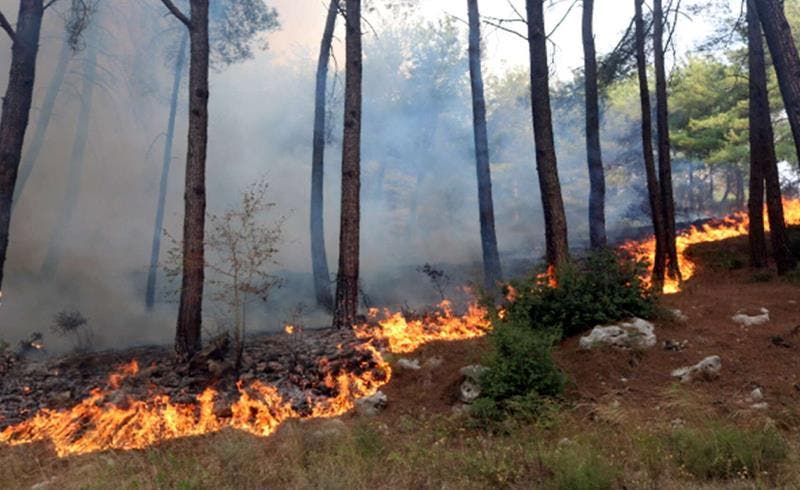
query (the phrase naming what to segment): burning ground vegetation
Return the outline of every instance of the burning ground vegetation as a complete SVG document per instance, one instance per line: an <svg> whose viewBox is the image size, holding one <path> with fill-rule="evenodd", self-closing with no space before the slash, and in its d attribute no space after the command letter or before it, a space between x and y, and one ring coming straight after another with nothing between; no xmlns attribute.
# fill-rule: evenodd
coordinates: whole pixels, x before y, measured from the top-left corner
<svg viewBox="0 0 800 490"><path fill-rule="evenodd" d="M384 353L408 354L431 342L465 340L483 336L492 328L485 309L472 302L459 310L446 300L431 312L425 314L372 309L366 322L349 330L305 330L288 325L281 334L255 337L247 342L240 369L234 370L232 349L228 337L218 337L188 364L176 363L169 349L156 346L125 351L84 354L57 359L28 361L6 351L0 358L0 442L13 445L42 441L51 443L59 457L110 449L139 449L170 439L207 434L231 427L258 436L270 436L286 420L335 417L353 409L359 399L375 395L393 376ZM684 282L692 278L696 268L686 252L691 245L747 235L747 214L741 213L693 226L679 234L678 245ZM653 252L653 238L625 243L620 247L640 259L649 259ZM787 224L800 224L800 201L785 201ZM665 293L678 292L678 283L667 283ZM553 273L548 278L552 287Z"/></svg>
<svg viewBox="0 0 800 490"><path fill-rule="evenodd" d="M430 314L372 312L370 321L351 330L308 331L288 325L282 334L252 338L246 345L240 370L234 370L230 341L225 335L214 340L188 364L175 363L169 349L156 347L82 355L37 362L27 361L7 352L0 363L3 384L0 388L0 442L13 445L42 441L51 442L59 457L108 449L139 449L170 439L200 435L231 427L259 436L271 435L281 423L289 419L324 418L340 415L352 409L358 399L373 395L391 379L391 369L381 352L406 353L430 341L467 339L484 335L490 327L485 311L474 304L467 306L465 314L458 315L446 300Z"/></svg>

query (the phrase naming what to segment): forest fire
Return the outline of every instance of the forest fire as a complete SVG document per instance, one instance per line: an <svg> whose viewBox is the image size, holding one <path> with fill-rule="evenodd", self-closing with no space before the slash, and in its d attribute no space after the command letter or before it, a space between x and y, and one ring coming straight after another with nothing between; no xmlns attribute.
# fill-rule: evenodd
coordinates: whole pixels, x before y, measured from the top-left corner
<svg viewBox="0 0 800 490"><path fill-rule="evenodd" d="M698 226L692 226L688 229L678 234L676 242L677 251L682 279L685 281L689 279L695 274L696 266L685 253L690 246L700 243L719 241L740 236L747 235L749 231L749 218L747 212L741 211L720 219ZM644 240L638 241L630 241L623 244L622 249L633 254L638 259L644 259L652 264L655 253L655 237L652 236ZM783 201L786 225L800 225L800 199L787 200ZM666 278L663 291L666 294L672 294L680 291L680 285L678 280L673 278ZM769 231L769 223L765 220L765 229Z"/></svg>
<svg viewBox="0 0 800 490"><path fill-rule="evenodd" d="M140 449L170 439L207 434L227 428L237 429L259 436L269 436L283 422L290 419L331 417L341 415L353 408L357 399L372 395L391 378L391 368L372 343L383 345L391 352L407 353L430 341L466 339L484 335L491 326L483 309L471 304L464 316L455 315L449 301L443 301L437 312L415 319L406 319L402 314L386 312L386 319L373 326L362 325L355 328L359 364L349 369L334 368L334 362L323 356L318 361L318 369L324 376L312 388L303 390L305 399L299 401L285 395L277 387L257 379L236 384L235 402L226 405L227 397L212 384L196 395L191 403L173 402L169 395L159 393L145 373L142 378L139 363L135 360L120 366L108 376L105 387L92 389L87 397L65 410L43 408L30 418L18 424L9 426L0 432L0 443L16 445L40 441L50 441L59 457L111 449ZM127 395L122 387L124 383L133 384L150 383L149 394L142 399ZM293 335L296 329L287 329L286 335Z"/></svg>

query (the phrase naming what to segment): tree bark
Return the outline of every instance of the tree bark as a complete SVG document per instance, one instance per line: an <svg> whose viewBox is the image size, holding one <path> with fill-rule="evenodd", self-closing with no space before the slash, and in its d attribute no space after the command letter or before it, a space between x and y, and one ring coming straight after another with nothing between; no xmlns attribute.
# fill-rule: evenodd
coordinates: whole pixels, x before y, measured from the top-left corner
<svg viewBox="0 0 800 490"><path fill-rule="evenodd" d="M662 5L662 0L654 0L654 57L656 84L656 111L658 154L658 171L662 202L662 210L666 235L665 245L667 256L667 271L670 276L679 280L681 280L676 245L675 209L673 192L668 115L668 103L666 73L665 74L663 31L665 22Z"/></svg>
<svg viewBox="0 0 800 490"><path fill-rule="evenodd" d="M791 30L783 9L783 2L778 0L759 0L754 2L763 29L776 71L785 109L789 120L797 153L800 159L800 59Z"/></svg>
<svg viewBox="0 0 800 490"><path fill-rule="evenodd" d="M72 57L72 49L68 41L64 39L53 75L49 84L38 115L33 136L22 159L15 188L13 206L21 196L27 182L33 170L34 165L37 160L42 149L46 133L54 111L56 100L64 81L69 63Z"/></svg>
<svg viewBox="0 0 800 490"><path fill-rule="evenodd" d="M83 66L80 106L68 167L67 186L64 202L48 243L48 247L41 268L41 273L44 278L52 278L62 258L65 244L72 220L80 195L86 147L88 139L91 117L92 103L96 82L99 27L92 25L88 27L87 44Z"/></svg>
<svg viewBox="0 0 800 490"><path fill-rule="evenodd" d="M490 161L486 115L486 106L481 61L481 49L480 16L478 4L478 0L467 0L469 24L469 60L473 113L473 123L478 192L480 225L484 275L484 286L487 291L496 290L499 282L502 278L500 261L495 228Z"/></svg>
<svg viewBox="0 0 800 490"><path fill-rule="evenodd" d="M593 12L594 0L583 0L582 32L584 59L587 158L590 182L589 211L590 245L593 249L602 248L607 245L607 241L605 225L605 180L600 140L600 121L596 55L593 29Z"/></svg>
<svg viewBox="0 0 800 490"><path fill-rule="evenodd" d="M526 0L530 62L531 94L532 117L536 150L537 167L545 220L546 250L547 262L549 266L557 266L561 263L569 260L567 225L558 173L552 123L549 90L549 75L544 17L543 0Z"/></svg>
<svg viewBox="0 0 800 490"><path fill-rule="evenodd" d="M185 181L185 209L183 233L183 270L175 348L179 358L186 359L194 355L201 348L202 305L204 281L204 230L206 206L205 174L208 130L209 70L209 33L208 24L209 0L190 0L190 63L189 86L189 123Z"/></svg>
<svg viewBox="0 0 800 490"><path fill-rule="evenodd" d="M2 286L5 262L9 240L9 234L13 197L25 134L28 122L35 76L35 70L42 19L44 11L43 0L20 0L16 32L13 41L9 77L0 118L0 286Z"/></svg>
<svg viewBox="0 0 800 490"><path fill-rule="evenodd" d="M639 82L640 100L642 115L641 125L643 156L651 215L656 243L652 277L654 289L660 290L664 281L666 258L666 229L664 223L661 194L653 153L652 114L649 86L647 76L647 63L645 51L645 31L642 10L643 0L634 0L635 8L635 28L637 68Z"/></svg>
<svg viewBox="0 0 800 490"><path fill-rule="evenodd" d="M156 283L160 253L161 236L162 236L169 176L172 158L176 118L182 77L185 69L186 51L188 40L188 31L182 35L175 64L167 128L166 132L157 204L151 250L151 257L147 280L145 302L147 309L152 309L155 303Z"/></svg>
<svg viewBox="0 0 800 490"><path fill-rule="evenodd" d="M329 310L333 309L333 301L330 290L330 276L325 245L324 224L324 165L326 113L327 78L332 42L336 20L339 10L339 0L330 0L324 31L321 43L316 75L315 112L313 138L311 189L310 228L312 268L316 300L318 304Z"/></svg>
<svg viewBox="0 0 800 490"><path fill-rule="evenodd" d="M336 294L333 322L333 327L342 328L353 326L356 320L358 301L359 260L360 244L360 150L362 103L362 55L361 0L346 0L346 69L342 167L339 255Z"/></svg>
<svg viewBox="0 0 800 490"><path fill-rule="evenodd" d="M767 203L772 253L779 275L785 274L796 267L796 262L789 248L783 211L783 206L768 95L765 56L760 23L754 0L749 0L747 7L748 39L749 53L749 127L750 149L750 195L748 204L750 229L751 264L755 267L763 267L767 265L767 248L764 233L763 199L766 182Z"/></svg>

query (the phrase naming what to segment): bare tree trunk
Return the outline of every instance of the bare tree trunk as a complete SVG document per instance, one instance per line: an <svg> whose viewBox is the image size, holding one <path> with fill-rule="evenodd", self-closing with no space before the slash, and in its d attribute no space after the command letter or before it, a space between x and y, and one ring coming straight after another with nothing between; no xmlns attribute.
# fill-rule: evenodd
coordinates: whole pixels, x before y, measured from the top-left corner
<svg viewBox="0 0 800 490"><path fill-rule="evenodd" d="M673 193L669 130L668 117L667 86L664 59L663 31L665 22L662 6L662 0L654 0L654 57L656 84L656 108L658 155L658 171L662 202L662 209L666 234L667 271L670 276L677 279L681 280L676 245L675 208Z"/></svg>
<svg viewBox="0 0 800 490"><path fill-rule="evenodd" d="M594 0L583 0L582 32L584 55L587 157L590 182L589 213L590 237L590 244L592 248L601 248L607 246L607 241L605 225L605 180L600 141L600 122L596 53L593 30L593 12Z"/></svg>
<svg viewBox="0 0 800 490"><path fill-rule="evenodd" d="M526 0L530 62L532 116L536 149L537 167L545 220L546 252L548 266L555 266L569 260L567 225L558 173L553 132L549 90L549 75L543 5L543 0Z"/></svg>
<svg viewBox="0 0 800 490"><path fill-rule="evenodd" d="M484 286L488 292L495 290L502 277L500 260L496 235L493 205L492 188L484 87L481 64L481 49L480 16L478 4L478 0L468 0L469 34L469 59L472 96L474 140L475 147L481 235L484 275Z"/></svg>
<svg viewBox="0 0 800 490"><path fill-rule="evenodd" d="M330 0L324 31L321 43L316 75L315 114L313 136L313 150L312 161L310 234L313 278L316 298L317 303L330 311L333 307L333 301L330 290L330 276L325 245L324 224L324 159L325 143L327 78L332 42L336 20L339 10L339 0Z"/></svg>
<svg viewBox="0 0 800 490"><path fill-rule="evenodd" d="M345 99L343 140L341 209L338 271L333 326L337 328L351 327L356 321L358 302L359 260L360 246L360 149L362 102L362 55L361 0L346 0L346 66Z"/></svg>
<svg viewBox="0 0 800 490"><path fill-rule="evenodd" d="M783 1L775 0L759 0L754 2L767 42L774 64L784 102L784 106L790 123L798 157L800 157L800 59L791 30L783 9Z"/></svg>
<svg viewBox="0 0 800 490"><path fill-rule="evenodd" d="M15 189L13 206L20 197L33 170L34 165L38 158L42 148L47 130L53 114L56 100L64 81L69 63L72 56L72 49L68 41L64 39L59 55L58 60L41 106L36 122L34 133L22 160Z"/></svg>
<svg viewBox="0 0 800 490"><path fill-rule="evenodd" d="M96 83L98 45L99 41L98 37L99 29L95 24L88 27L87 45L83 64L82 85L80 99L80 106L68 168L67 185L64 202L48 243L48 247L41 268L42 277L49 278L53 277L63 255L64 247L80 195L81 183L85 161L85 152L88 138L94 90Z"/></svg>
<svg viewBox="0 0 800 490"><path fill-rule="evenodd" d="M13 197L25 134L28 122L35 76L35 70L42 18L44 11L43 0L20 0L16 31L13 39L10 72L0 118L0 287L2 283L5 262L9 240L9 234Z"/></svg>
<svg viewBox="0 0 800 490"><path fill-rule="evenodd" d="M635 8L635 19L636 53L642 115L641 130L642 136L643 158L645 169L650 207L656 245L653 269L653 286L660 291L664 281L666 257L666 229L664 223L661 194L653 153L652 113L647 75L647 63L645 51L645 32L642 11L643 0L634 0Z"/></svg>
<svg viewBox="0 0 800 490"><path fill-rule="evenodd" d="M208 132L209 68L209 31L208 26L209 0L190 0L191 11L189 24L190 40L189 111L189 121L185 184L185 208L183 234L183 270L179 312L176 334L175 348L179 358L185 359L194 355L201 347L202 307L204 280L204 231L206 204L205 174Z"/></svg>
<svg viewBox="0 0 800 490"><path fill-rule="evenodd" d="M159 183L159 190L151 250L151 257L147 279L145 305L148 309L152 309L155 303L156 283L160 253L160 246L164 220L166 199L171 162L173 157L172 152L174 140L175 126L182 77L185 69L186 55L186 49L189 35L187 31L182 36L175 64L167 128L166 132L162 164L162 170Z"/></svg>
<svg viewBox="0 0 800 490"><path fill-rule="evenodd" d="M735 192L736 192L735 199L735 205L736 211L742 210L744 206L745 191L744 187L744 177L741 169L737 164L734 169L735 187L736 185Z"/></svg>
<svg viewBox="0 0 800 490"><path fill-rule="evenodd" d="M779 275L796 268L796 262L788 246L782 199L769 103L765 58L761 28L754 0L749 0L747 10L749 56L749 89L750 99L749 116L750 158L751 167L749 209L751 262L754 267L764 267L767 263L766 241L764 235L763 198L766 181L767 203L772 251Z"/></svg>

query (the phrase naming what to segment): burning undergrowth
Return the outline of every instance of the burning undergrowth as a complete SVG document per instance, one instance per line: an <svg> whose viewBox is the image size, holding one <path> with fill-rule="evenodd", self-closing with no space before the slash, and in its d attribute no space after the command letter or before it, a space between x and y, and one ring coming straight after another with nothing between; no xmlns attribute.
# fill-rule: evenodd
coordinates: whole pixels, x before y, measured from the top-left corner
<svg viewBox="0 0 800 490"><path fill-rule="evenodd" d="M465 315L457 315L447 301L439 309L429 314L393 314L387 311L381 320L375 311L370 323L348 330L305 331L288 327L283 334L253 338L246 346L239 372L234 371L230 343L225 337L217 338L188 364L175 364L168 349L159 347L81 355L44 361L26 361L9 354L0 361L3 384L0 388L0 442L13 445L41 441L50 441L60 456L110 449L140 449L166 440L234 428L262 436L272 434L285 419L338 416L352 409L357 399L373 394L391 378L391 369L380 351L408 352L429 341L471 338L485 334L490 327L482 308L469 306Z"/></svg>

